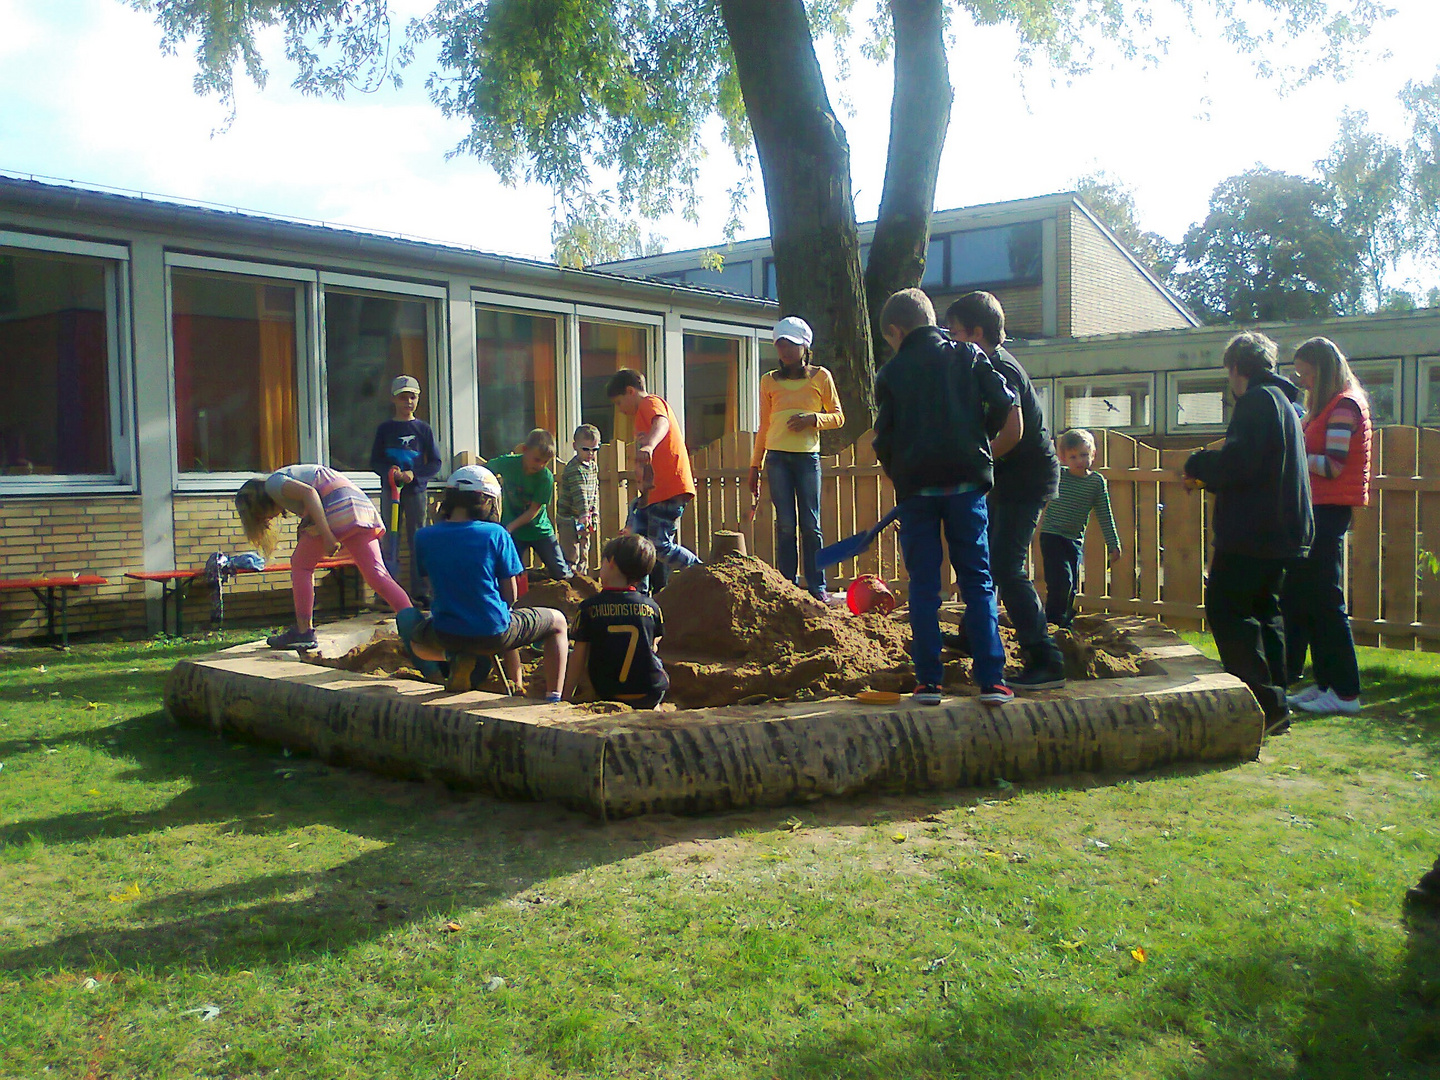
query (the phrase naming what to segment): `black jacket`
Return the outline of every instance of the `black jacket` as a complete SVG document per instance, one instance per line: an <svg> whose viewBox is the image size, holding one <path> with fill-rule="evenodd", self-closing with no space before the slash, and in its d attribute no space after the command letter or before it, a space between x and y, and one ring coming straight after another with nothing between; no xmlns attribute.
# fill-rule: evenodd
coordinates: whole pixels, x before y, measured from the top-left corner
<svg viewBox="0 0 1440 1080"><path fill-rule="evenodd" d="M1215 551L1264 558L1303 558L1313 541L1314 524L1302 426L1294 403L1299 393L1293 383L1269 373L1252 379L1246 392L1237 401L1222 450L1199 450L1188 459L1184 470L1215 494L1213 523Z"/></svg>
<svg viewBox="0 0 1440 1080"><path fill-rule="evenodd" d="M982 352L973 345L954 342L936 326L917 327L906 336L895 356L880 369L875 382L877 413L873 446L901 501L925 488L940 488L968 484L987 492L993 484L993 466L987 434L998 429L1016 399Z"/></svg>
<svg viewBox="0 0 1440 1080"><path fill-rule="evenodd" d="M1002 347L998 347L990 359L991 364L1002 376L1022 409L1023 433L1019 444L994 464L994 487L989 495L991 503L1047 502L1057 495L1060 468L1054 445L1046 426L1040 403L1028 375L1015 357Z"/></svg>

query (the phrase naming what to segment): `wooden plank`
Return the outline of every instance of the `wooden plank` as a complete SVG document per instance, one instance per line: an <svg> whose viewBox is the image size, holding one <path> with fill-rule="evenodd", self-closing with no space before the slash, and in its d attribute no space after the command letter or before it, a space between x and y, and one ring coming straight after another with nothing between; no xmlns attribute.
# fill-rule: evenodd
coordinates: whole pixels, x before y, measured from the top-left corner
<svg viewBox="0 0 1440 1080"><path fill-rule="evenodd" d="M1385 491L1381 517L1382 539L1382 618L1387 622L1408 627L1416 621L1418 546L1417 496L1413 491ZM1413 478L1417 470L1418 432L1414 427L1396 426L1383 429L1385 470L1388 475ZM1386 648L1413 650L1416 644L1413 632L1382 636L1381 643Z"/></svg>
<svg viewBox="0 0 1440 1080"><path fill-rule="evenodd" d="M907 580L902 557L899 548L898 529L893 527L884 531L877 541L880 566L877 576L893 584ZM894 487L889 478L882 473L880 489L880 511L882 518L895 508L896 502Z"/></svg>
<svg viewBox="0 0 1440 1080"><path fill-rule="evenodd" d="M1421 569L1418 621L1437 632L1435 637L1420 637L1420 647L1426 651L1440 651L1440 582L1440 575L1433 571L1428 564ZM1418 502L1420 543L1421 550L1440 556L1440 492L1427 492L1420 495ZM1440 430L1422 429L1419 434L1417 461L1419 474L1428 478L1440 478Z"/></svg>
<svg viewBox="0 0 1440 1080"><path fill-rule="evenodd" d="M1381 560L1381 513L1383 502L1389 496L1372 483L1370 506L1355 509L1348 541L1348 559L1349 569L1348 608L1352 617L1352 634L1357 645L1376 646L1380 643L1378 635L1366 627L1381 620L1380 564ZM1376 431L1372 446L1372 478L1379 479L1385 471L1383 431Z"/></svg>
<svg viewBox="0 0 1440 1080"><path fill-rule="evenodd" d="M1186 492L1179 480L1161 484L1161 531L1164 602L1199 608L1203 602L1204 565L1203 560L1203 515L1202 496L1197 492ZM1179 470L1191 454L1188 450L1161 451L1162 467ZM1172 627L1199 631L1203 625L1200 619L1174 615L1166 620Z"/></svg>
<svg viewBox="0 0 1440 1080"><path fill-rule="evenodd" d="M1123 435L1115 434L1111 441L1107 466L1107 482L1110 486L1112 508L1121 543L1121 558L1111 569L1109 595L1130 600L1138 595L1136 584L1136 494L1137 483L1130 476L1136 462L1137 442Z"/></svg>
<svg viewBox="0 0 1440 1080"><path fill-rule="evenodd" d="M748 464L753 451L754 433L740 431L737 435L737 455L741 461L745 463L745 478L740 483L740 502L738 520L740 531L745 535L747 550L753 554L757 553L754 522L750 520L749 511L751 504L748 482Z"/></svg>
<svg viewBox="0 0 1440 1080"><path fill-rule="evenodd" d="M1160 600L1160 554L1159 479L1137 477L1135 483L1136 545L1135 557L1138 570L1139 588L1138 597L1144 601L1155 602ZM1137 472L1158 471L1160 456L1155 448L1137 442L1136 451Z"/></svg>
<svg viewBox="0 0 1440 1080"><path fill-rule="evenodd" d="M824 542L829 543L854 534L857 530L855 516L857 487L862 481L858 475L847 474L837 477L838 501L838 519L833 533L827 532L823 534ZM855 465L856 450L853 445L845 448L837 457L838 468L845 469ZM852 559L845 561L834 569L833 573L846 580L854 578L856 561Z"/></svg>
<svg viewBox="0 0 1440 1080"><path fill-rule="evenodd" d="M880 485L881 475L870 438L863 435L854 447L857 468L871 467L873 471L868 475L856 473L854 494L856 531L872 526L880 520ZM855 560L853 572L854 576L879 573L881 545L877 543Z"/></svg>

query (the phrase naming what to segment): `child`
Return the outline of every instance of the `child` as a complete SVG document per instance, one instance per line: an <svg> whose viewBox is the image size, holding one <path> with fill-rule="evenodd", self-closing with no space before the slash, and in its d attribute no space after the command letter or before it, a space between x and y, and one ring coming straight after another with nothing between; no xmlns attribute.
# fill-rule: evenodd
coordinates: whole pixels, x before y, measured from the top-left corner
<svg viewBox="0 0 1440 1080"><path fill-rule="evenodd" d="M908 288L889 297L881 312L881 332L895 353L876 376L875 453L895 488L900 514L900 544L910 580L911 649L916 675L915 705L938 705L941 700L940 572L943 530L965 605L964 620L982 703L1002 705L1015 698L1003 679L1004 655L998 631L997 607L988 565L986 493L993 483L992 452L999 457L1015 446L1021 435L1021 414L1013 393L977 347L949 339L934 323L935 311L924 291Z"/></svg>
<svg viewBox="0 0 1440 1080"><path fill-rule="evenodd" d="M575 643L564 696L571 698L583 669L598 699L625 702L637 710L652 709L661 704L670 682L656 651L663 634L662 610L653 599L639 592L636 586L652 572L656 559L654 547L645 537L629 534L609 540L603 551L599 575L603 592L582 602L577 614L573 639Z"/></svg>
<svg viewBox="0 0 1440 1080"><path fill-rule="evenodd" d="M806 587L821 603L843 602L843 597L827 593L824 571L815 566L815 556L823 545L820 518L821 469L819 455L821 430L842 428L845 417L829 370L812 364L813 333L809 325L797 317L784 318L774 326L772 336L780 362L778 368L760 379L760 420L749 473L751 498L759 500L762 462L769 473L771 498L774 506L777 538L776 565L781 574L798 586L797 535L802 549Z"/></svg>
<svg viewBox="0 0 1440 1080"><path fill-rule="evenodd" d="M664 585L671 569L681 569L700 564L701 559L678 542L679 519L696 492L683 433L664 399L646 392L643 375L631 369L619 369L607 384L607 397L621 413L634 418L636 441L634 456L637 481L643 493L632 504L627 530L650 540L655 548L656 562L648 582L648 592L657 593Z"/></svg>
<svg viewBox="0 0 1440 1080"><path fill-rule="evenodd" d="M565 676L568 639L564 614L556 609L538 608L511 609L516 597L516 578L525 572L511 534L499 524L501 487L493 472L481 466L465 466L455 471L447 481L437 523L417 532L415 554L436 588L429 619L415 610L397 616L397 627L406 646L418 660L432 662L445 658L451 663L448 688L455 692L471 689L477 658L500 654L512 685L521 685L520 647L543 642L547 701L558 701Z"/></svg>
<svg viewBox="0 0 1440 1080"><path fill-rule="evenodd" d="M235 505L248 540L269 560L275 549L274 521L286 511L301 516L298 538L290 561L296 623L289 630L266 639L270 648L306 652L318 647L313 625L315 564L343 546L351 556L363 579L397 612L411 607L409 597L387 572L381 558L379 540L386 532L372 500L343 475L323 466L299 464L282 468L264 478L247 479L235 496Z"/></svg>
<svg viewBox="0 0 1440 1080"><path fill-rule="evenodd" d="M391 383L394 417L377 426L370 457L370 468L381 478L381 515L384 522L392 521L391 469L399 469L399 505L407 545L411 553L410 592L418 604L426 604L427 589L414 561L414 535L424 525L427 506L426 492L428 481L439 474L441 460L433 432L426 422L414 417L420 394L420 384L413 376L400 375ZM387 573L398 580L400 531L389 532L382 546Z"/></svg>
<svg viewBox="0 0 1440 1080"><path fill-rule="evenodd" d="M1121 555L1119 535L1114 521L1105 478L1091 470L1095 447L1092 435L1084 429L1071 429L1059 436L1058 447L1062 464L1057 497L1047 505L1040 531L1040 544L1047 593L1045 611L1047 621L1065 629L1073 627L1074 603L1078 590L1084 531L1092 509L1100 521L1112 565Z"/></svg>
<svg viewBox="0 0 1440 1080"><path fill-rule="evenodd" d="M518 453L497 456L487 463L488 468L501 480L504 490L502 521L522 555L531 550L540 558L550 576L557 580L569 579L571 571L562 552L547 510L556 490L554 476L549 466L555 455L554 437L546 430L537 428L531 431Z"/></svg>
<svg viewBox="0 0 1440 1080"><path fill-rule="evenodd" d="M599 494L597 456L601 440L599 429L589 424L581 424L572 435L573 457L567 464L561 478L556 510L560 545L562 552L575 574L583 576L587 574L590 540L599 517Z"/></svg>

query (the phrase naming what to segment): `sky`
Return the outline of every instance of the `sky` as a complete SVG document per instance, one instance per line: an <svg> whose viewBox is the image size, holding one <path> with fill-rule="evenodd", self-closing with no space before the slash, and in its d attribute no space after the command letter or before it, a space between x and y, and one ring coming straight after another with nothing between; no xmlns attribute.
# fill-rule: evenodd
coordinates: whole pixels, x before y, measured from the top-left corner
<svg viewBox="0 0 1440 1080"><path fill-rule="evenodd" d="M223 132L224 107L193 92L194 61L187 47L174 57L161 56L154 18L118 0L0 0L0 171L63 179L437 240L544 259L550 257L553 197L537 185L505 188L487 166L469 157L446 157L466 131L462 122L445 120L425 96L422 66L409 72L404 87L333 100L304 97L288 86L293 75L277 39L266 39L269 82L264 90L237 76L237 119ZM1398 141L1408 130L1397 96L1407 80L1427 81L1437 73L1438 0L1389 0L1397 15L1381 24L1346 82L1322 80L1284 94L1223 43L1211 27L1191 32L1156 5L1157 19L1171 35L1170 51L1156 68L1101 57L1092 73L1071 80L1015 65L1013 37L1005 29L967 30L950 52L956 100L935 199L939 209L1068 191L1077 177L1100 168L1134 188L1142 225L1175 239L1204 214L1216 183L1257 164L1304 174L1328 151L1344 108L1367 110L1373 126ZM839 108L852 150L852 181L859 220L872 219L878 206L888 133L891 70L854 55L849 83L837 85L828 50L822 50ZM646 226L672 249L719 245L728 211L727 189L740 175L716 128L704 175L700 223L675 218ZM768 230L758 178L738 238L765 236ZM1304 43L1267 51L1272 63L1304 62ZM390 0L401 20L431 6L423 0ZM1410 266L1409 273L1440 282L1435 268Z"/></svg>

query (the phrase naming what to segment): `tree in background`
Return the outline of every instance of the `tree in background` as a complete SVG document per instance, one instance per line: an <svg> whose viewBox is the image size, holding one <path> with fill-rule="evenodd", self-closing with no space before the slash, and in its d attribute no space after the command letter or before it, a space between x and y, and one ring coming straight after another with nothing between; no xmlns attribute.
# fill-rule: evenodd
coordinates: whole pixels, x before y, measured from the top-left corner
<svg viewBox="0 0 1440 1080"><path fill-rule="evenodd" d="M303 92L343 95L348 88L376 89L410 59L422 40L439 43L438 64L426 84L444 114L468 119L471 130L457 149L490 163L504 182L523 178L550 186L565 201L591 195L598 175L615 194L619 210L653 218L678 208L692 218L708 123L718 119L724 142L744 165L758 159L770 221L780 308L815 326L817 360L833 369L848 425L829 445L851 442L872 417L873 311L890 291L922 280L936 182L952 101L945 36L960 42L979 26L1013 28L1020 65L1043 60L1066 75L1086 71L1102 46L1128 61L1157 61L1165 42L1153 26L1154 0L864 0L871 33L865 52L872 60L893 59L895 85L886 174L869 260L862 276L845 131L831 104L816 50L817 38L841 47L852 35L858 0L440 0L394 51L386 0L124 0L156 15L167 51L196 38L197 88L232 104L235 67L262 84L265 72L255 35L279 26ZM1274 73L1273 58L1263 52L1283 37L1319 40L1319 55L1301 77L1333 74L1384 9L1373 0L1170 0L1191 21L1197 8L1216 13L1231 48L1255 54L1257 71ZM994 156L993 133L986 132L975 147L983 158ZM983 96L970 103L984 115Z"/></svg>
<svg viewBox="0 0 1440 1080"><path fill-rule="evenodd" d="M1384 283L1403 257L1413 250L1414 231L1409 220L1405 162L1400 148L1369 128L1367 113L1347 111L1342 115L1340 132L1328 156L1316 163L1317 172L1330 187L1340 229L1358 243L1359 269L1354 288L1343 300L1342 313L1355 314L1383 307L1391 291Z"/></svg>
<svg viewBox="0 0 1440 1080"><path fill-rule="evenodd" d="M1409 112L1411 121L1411 139L1404 153L1409 201L1407 210L1417 252L1435 259L1440 259L1440 71L1427 83L1408 82L1400 97Z"/></svg>
<svg viewBox="0 0 1440 1080"><path fill-rule="evenodd" d="M1127 249L1159 278L1167 282L1171 279L1181 254L1178 246L1160 234L1141 228L1134 188L1104 170L1097 170L1077 178L1073 186L1087 206Z"/></svg>
<svg viewBox="0 0 1440 1080"><path fill-rule="evenodd" d="M579 269L601 263L661 254L665 247L665 238L656 234L644 235L639 222L614 215L606 201L596 198L590 198L568 207L564 219L557 218L552 225L552 258L560 266Z"/></svg>
<svg viewBox="0 0 1440 1080"><path fill-rule="evenodd" d="M1175 278L1181 293L1206 322L1286 321L1344 314L1346 301L1363 289L1362 240L1344 224L1334 189L1318 181L1259 167L1223 181L1214 191L1206 219L1188 230L1182 244L1183 263Z"/></svg>

